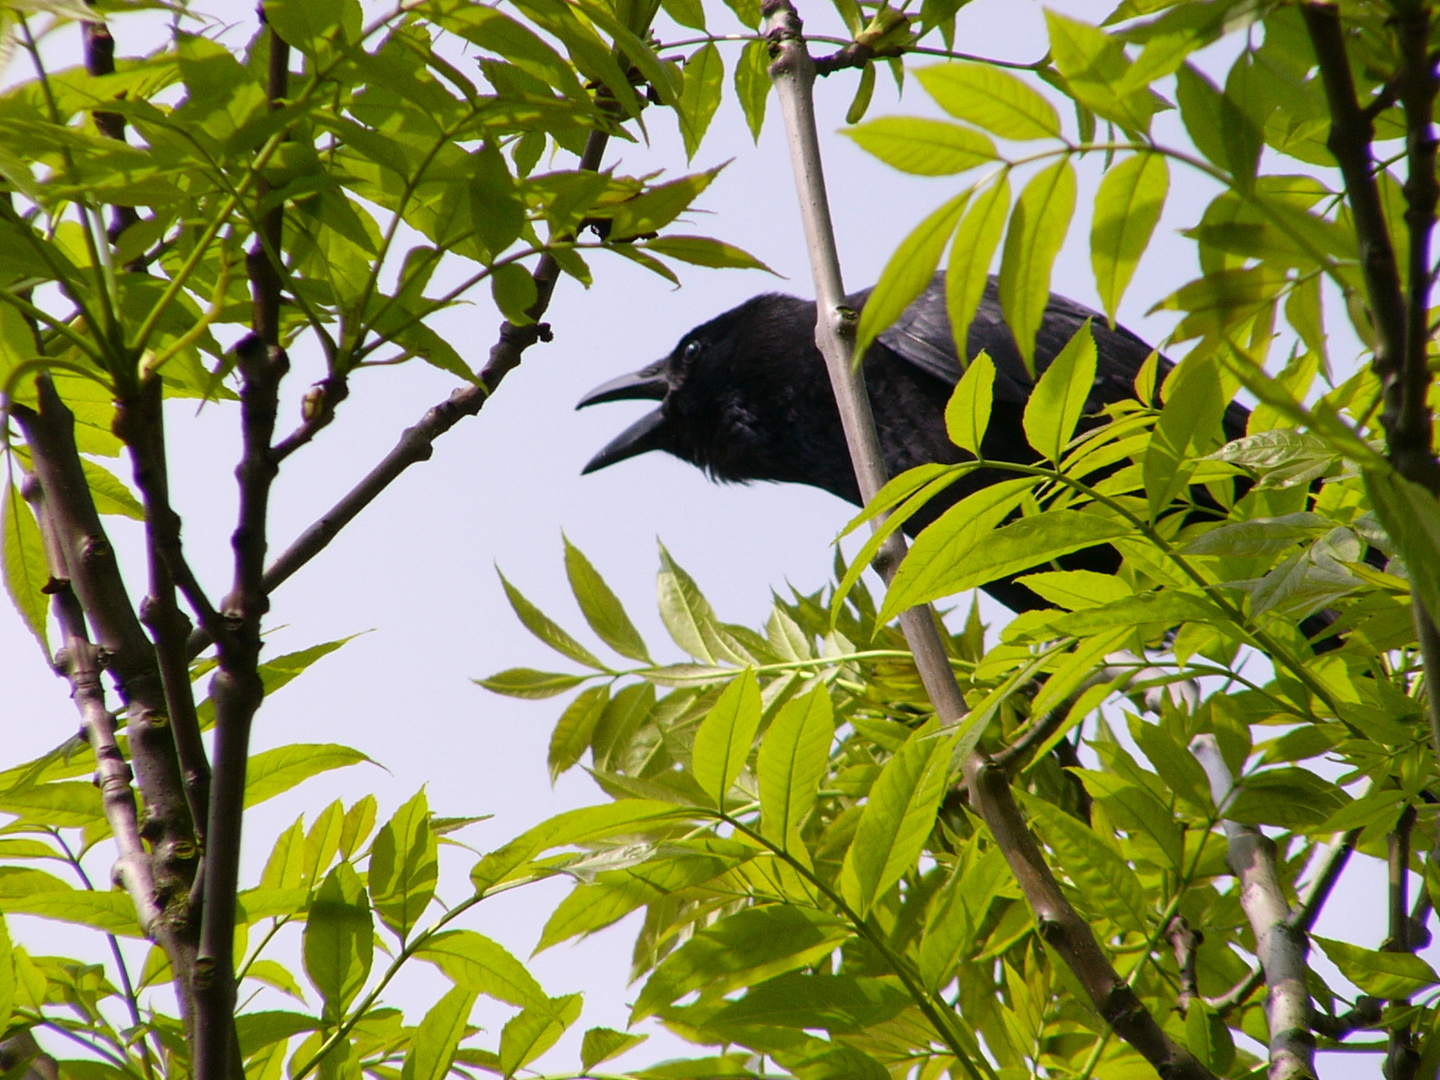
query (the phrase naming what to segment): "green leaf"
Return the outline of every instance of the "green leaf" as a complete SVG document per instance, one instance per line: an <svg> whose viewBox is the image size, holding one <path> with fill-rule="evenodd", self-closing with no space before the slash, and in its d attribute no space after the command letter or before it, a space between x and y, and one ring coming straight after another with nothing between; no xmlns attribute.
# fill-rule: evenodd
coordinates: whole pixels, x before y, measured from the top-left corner
<svg viewBox="0 0 1440 1080"><path fill-rule="evenodd" d="M1195 812L1206 817L1215 813L1209 783L1201 766L1189 750L1179 745L1169 732L1158 725L1138 722L1131 731L1136 743L1155 768L1161 779L1171 792Z"/></svg>
<svg viewBox="0 0 1440 1080"><path fill-rule="evenodd" d="M339 850L346 859L351 859L368 836L375 823L377 806L374 795L365 795L346 811L342 825L339 843Z"/></svg>
<svg viewBox="0 0 1440 1080"><path fill-rule="evenodd" d="M537 300L536 287L531 273L521 263L507 263L493 268L490 280L492 298L503 316L513 324L527 325L535 320L528 313Z"/></svg>
<svg viewBox="0 0 1440 1080"><path fill-rule="evenodd" d="M1100 116L1117 124L1127 131L1142 134L1148 131L1157 101L1146 86L1121 96L1115 88L1124 85L1130 66L1120 41L1099 29L1047 10L1046 17L1053 60L1076 100Z"/></svg>
<svg viewBox="0 0 1440 1080"><path fill-rule="evenodd" d="M14 951L10 941L10 933L4 922L4 917L0 915L0 1031L7 1031L10 1027L10 1016L14 1010Z"/></svg>
<svg viewBox="0 0 1440 1080"><path fill-rule="evenodd" d="M900 171L927 176L952 175L998 159L994 144L984 135L945 121L916 117L882 117L844 131L865 150Z"/></svg>
<svg viewBox="0 0 1440 1080"><path fill-rule="evenodd" d="M564 537L566 571L572 591L588 624L607 645L621 655L647 664L652 663L644 642L618 599L583 553Z"/></svg>
<svg viewBox="0 0 1440 1080"><path fill-rule="evenodd" d="M474 680L477 684L490 691L507 696L530 699L541 699L557 695L582 684L589 677L562 673L544 672L529 668L511 668L483 679Z"/></svg>
<svg viewBox="0 0 1440 1080"><path fill-rule="evenodd" d="M103 800L99 791L91 782L67 781L40 784L26 787L17 787L0 793L0 812L18 815L24 823L67 828L87 828L104 820Z"/></svg>
<svg viewBox="0 0 1440 1080"><path fill-rule="evenodd" d="M720 103L724 74L723 58L714 43L707 43L689 58L684 68L684 83L678 110L681 131L688 161L694 156Z"/></svg>
<svg viewBox="0 0 1440 1080"><path fill-rule="evenodd" d="M597 874L593 883L579 885L559 903L547 922L535 951L539 952L563 941L592 933L615 922L643 905L662 904L735 868L755 855L756 848L724 840L696 841L686 845L671 844L638 865Z"/></svg>
<svg viewBox="0 0 1440 1080"><path fill-rule="evenodd" d="M1082 570L1070 571L1049 571L1028 575L1018 581L1057 607L1067 611L1072 611L1096 607L1134 595L1131 587L1115 575Z"/></svg>
<svg viewBox="0 0 1440 1080"><path fill-rule="evenodd" d="M341 43L358 38L361 16L359 4L342 0L274 0L272 12L271 0L267 0L266 21L284 41L310 56L329 51L326 47L332 42Z"/></svg>
<svg viewBox="0 0 1440 1080"><path fill-rule="evenodd" d="M1376 515L1399 550L1415 594L1434 619L1440 616L1440 581L1440 506L1428 491L1392 470L1363 469L1366 490L1370 495Z"/></svg>
<svg viewBox="0 0 1440 1080"><path fill-rule="evenodd" d="M1028 443L1058 465L1081 417L1095 380L1097 351L1091 327L1091 320L1087 318L1039 379L1027 403L1023 416L1023 426Z"/></svg>
<svg viewBox="0 0 1440 1080"><path fill-rule="evenodd" d="M988 189L975 198L956 232L946 279L946 299L954 340L961 343L968 341L968 332L989 280L990 267L1009 212L1011 195L1008 178L1005 173Z"/></svg>
<svg viewBox="0 0 1440 1080"><path fill-rule="evenodd" d="M1318 943L1343 976L1365 993L1375 997L1389 999L1404 999L1440 982L1440 977L1426 961L1412 953L1369 950L1340 941L1313 935L1311 940Z"/></svg>
<svg viewBox="0 0 1440 1080"><path fill-rule="evenodd" d="M1130 534L1129 524L1081 511L1062 509L1022 518L993 532L976 547L953 548L945 542L954 534L954 529L939 530L940 522L966 504L960 503L922 533L906 557L887 592L879 619L883 623L905 609L945 596L952 595L1082 549Z"/></svg>
<svg viewBox="0 0 1440 1080"><path fill-rule="evenodd" d="M1076 181L1073 166L1067 157L1036 174L1027 184L1016 204L1006 237L999 279L999 295L1007 322L1011 327L1027 371L1033 375L1035 368L1035 339L1049 301L1051 270L1065 238L1075 205Z"/></svg>
<svg viewBox="0 0 1440 1080"><path fill-rule="evenodd" d="M307 779L321 773L365 762L374 763L368 756L352 748L336 744L291 744L259 753L250 757L246 770L245 806L249 808L291 789Z"/></svg>
<svg viewBox="0 0 1440 1080"><path fill-rule="evenodd" d="M1261 134L1250 117L1193 65L1187 63L1177 70L1176 98L1182 120L1193 143L1207 159L1220 168L1229 171L1243 189L1253 183L1262 141Z"/></svg>
<svg viewBox="0 0 1440 1080"><path fill-rule="evenodd" d="M1121 161L1104 174L1097 192L1091 235L1091 258L1099 295L1112 326L1123 296L1132 278L1140 257L1148 246L1164 206L1169 184L1168 168L1164 156L1154 153L1139 153Z"/></svg>
<svg viewBox="0 0 1440 1080"><path fill-rule="evenodd" d="M772 85L769 75L770 60L768 43L763 40L753 40L747 42L741 53L734 72L735 91L744 113L748 127L756 144L763 126L767 101Z"/></svg>
<svg viewBox="0 0 1440 1080"><path fill-rule="evenodd" d="M279 889L299 888L305 882L304 865L305 837L302 814L277 840L268 859L260 880L260 888Z"/></svg>
<svg viewBox="0 0 1440 1080"><path fill-rule="evenodd" d="M1224 438L1221 423L1229 398L1213 355L1198 357L1192 355L1180 364L1166 381L1164 406L1145 453L1143 472L1147 503L1152 520L1165 511L1187 483L1194 467L1192 460L1206 454Z"/></svg>
<svg viewBox="0 0 1440 1080"><path fill-rule="evenodd" d="M757 761L762 835L798 856L805 850L798 831L813 806L829 762L829 753L835 727L832 703L825 687L818 686L807 695L787 702L773 720L760 748Z"/></svg>
<svg viewBox="0 0 1440 1080"><path fill-rule="evenodd" d="M893 323L930 283L946 244L953 233L970 197L966 190L930 214L904 239L891 257L862 309L856 333L855 356L862 357L876 337Z"/></svg>
<svg viewBox="0 0 1440 1080"><path fill-rule="evenodd" d="M521 1008L543 1004L548 1000L542 988L520 961L501 945L473 930L443 931L426 939L416 951L417 958L436 965L456 986Z"/></svg>
<svg viewBox="0 0 1440 1080"><path fill-rule="evenodd" d="M747 668L728 685L697 730L692 750L692 772L701 787L723 810L728 792L746 763L762 716L759 686L753 671Z"/></svg>
<svg viewBox="0 0 1440 1080"><path fill-rule="evenodd" d="M855 95L845 115L845 122L852 125L857 124L864 118L872 99L876 80L876 69L874 63L867 63L862 69Z"/></svg>
<svg viewBox="0 0 1440 1080"><path fill-rule="evenodd" d="M662 543L660 549L661 568L657 577L657 589L661 618L675 643L696 659L712 664L717 662L705 629L713 627L716 621L713 610L692 578L674 562Z"/></svg>
<svg viewBox="0 0 1440 1080"><path fill-rule="evenodd" d="M249 962L245 970L245 977L271 987L300 1001L305 1002L303 990L293 974L282 963L262 958ZM316 1021L307 1017L312 1027L316 1025Z"/></svg>
<svg viewBox="0 0 1440 1080"><path fill-rule="evenodd" d="M472 882L478 891L485 891L508 879L518 870L526 866L534 856L547 849L592 841L623 833L644 833L648 827L687 820L691 813L673 804L644 799L623 799L612 803L565 812L543 822L480 860L471 873Z"/></svg>
<svg viewBox="0 0 1440 1080"><path fill-rule="evenodd" d="M583 1002L581 994L573 994L551 999L543 1005L530 1006L506 1022L501 1033L499 1055L501 1071L505 1077L512 1077L516 1071L537 1058L555 1044L569 1026L579 1017Z"/></svg>
<svg viewBox="0 0 1440 1080"><path fill-rule="evenodd" d="M1110 843L1080 821L1049 803L1021 791L1020 795L1026 810L1053 852L1060 867L1074 884L1090 910L1115 922L1128 932L1145 933L1150 925L1150 909L1144 888L1135 872Z"/></svg>
<svg viewBox="0 0 1440 1080"><path fill-rule="evenodd" d="M109 470L87 458L82 460L83 470L97 511L102 514L114 514L140 521L144 520L144 508L122 481Z"/></svg>
<svg viewBox="0 0 1440 1080"><path fill-rule="evenodd" d="M514 587L497 568L497 572L510 605L525 627L537 638L566 657L584 665L602 671L609 669L593 654L535 606Z"/></svg>
<svg viewBox="0 0 1440 1080"><path fill-rule="evenodd" d="M698 236L668 235L645 242L641 245L648 250L694 265L715 268L759 269L774 274L771 268L744 250L719 240Z"/></svg>
<svg viewBox="0 0 1440 1080"><path fill-rule="evenodd" d="M1188 1009L1185 1019L1186 1041L1187 1046L1205 1068L1217 1076L1228 1076L1235 1057L1235 1046L1227 1021L1202 1000L1198 1000Z"/></svg>
<svg viewBox="0 0 1440 1080"><path fill-rule="evenodd" d="M0 523L0 544L3 548L4 583L11 599L26 626L36 638L48 657L49 651L47 627L48 601L45 591L50 579L41 533L35 518L13 483L6 483L3 501L3 519Z"/></svg>
<svg viewBox="0 0 1440 1080"><path fill-rule="evenodd" d="M1183 841L1181 829L1170 809L1161 802L1150 789L1127 781L1113 773L1081 769L1072 772L1081 778L1087 789L1100 802L1115 825L1134 836L1144 836L1153 841L1173 871L1184 867Z"/></svg>
<svg viewBox="0 0 1440 1080"><path fill-rule="evenodd" d="M559 91L572 100L588 105L589 97L569 64L539 36L522 23L487 5L471 4L450 5L437 18L445 27L471 43L502 57L522 70Z"/></svg>
<svg viewBox="0 0 1440 1080"><path fill-rule="evenodd" d="M139 939L144 937L135 914L133 903L125 893L117 891L104 892L71 888L60 882L58 888L40 889L41 880L27 883L36 887L36 891L22 891L14 875L0 873L0 906L9 915L24 914L84 926L109 934ZM0 870L19 869L6 867Z"/></svg>
<svg viewBox="0 0 1440 1080"><path fill-rule="evenodd" d="M1022 141L1061 135L1061 125L1054 107L1040 94L1015 76L989 64L957 61L918 69L914 72L928 93L950 115L981 127L1002 138Z"/></svg>
<svg viewBox="0 0 1440 1080"><path fill-rule="evenodd" d="M649 1035L624 1033L603 1027L594 1027L586 1031L582 1040L581 1053L582 1071L587 1072L591 1071L595 1065L614 1059L647 1040Z"/></svg>
<svg viewBox="0 0 1440 1080"><path fill-rule="evenodd" d="M602 685L585 689L572 700L556 723L549 745L548 762L552 783L562 774L576 764L590 746L594 729L610 700L609 687Z"/></svg>
<svg viewBox="0 0 1440 1080"><path fill-rule="evenodd" d="M946 407L945 417L948 436L955 445L973 455L978 456L988 426L993 404L993 386L995 378L995 366L990 356L983 349L967 366Z"/></svg>
<svg viewBox="0 0 1440 1080"><path fill-rule="evenodd" d="M1287 767L1268 769L1246 775L1239 783L1234 797L1225 807L1225 818L1244 824L1277 826L1294 831L1320 826L1353 801L1342 789L1303 768Z"/></svg>
<svg viewBox="0 0 1440 1080"><path fill-rule="evenodd" d="M832 1034L861 1034L865 1029L892 1019L912 1004L910 996L900 987L882 979L823 973L787 972L750 988L743 998L727 1004L705 1021L705 1030L720 1033L758 1025L799 1029L822 1029Z"/></svg>
<svg viewBox="0 0 1440 1080"><path fill-rule="evenodd" d="M428 1011L415 1031L404 1059L401 1074L402 1080L443 1080L448 1075L460 1042L466 1034L468 1021L477 996L473 990L458 985L453 987Z"/></svg>
<svg viewBox="0 0 1440 1080"><path fill-rule="evenodd" d="M374 938L371 915L363 884L350 863L341 862L327 875L311 904L303 936L304 970L325 1001L325 1017L335 1023L364 985L372 966Z"/></svg>
<svg viewBox="0 0 1440 1080"><path fill-rule="evenodd" d="M431 827L427 800L423 789L396 811L393 817L381 827L372 846L368 877L369 889L373 911L404 942L415 927L433 897L438 878L438 854L437 839Z"/></svg>
<svg viewBox="0 0 1440 1080"><path fill-rule="evenodd" d="M885 765L871 790L841 871L840 888L846 902L862 919L879 899L907 873L912 870L931 831L940 800L946 788L956 735L942 732L916 733Z"/></svg>
<svg viewBox="0 0 1440 1080"><path fill-rule="evenodd" d="M317 1028L318 1024L315 1018L284 1010L266 1010L236 1015L235 1022L237 1039L242 1057L248 1058L264 1047Z"/></svg>
<svg viewBox="0 0 1440 1080"><path fill-rule="evenodd" d="M708 994L724 994L730 990L813 964L835 951L853 932L831 914L797 905L768 905L740 910L699 931L660 963L644 986L632 1010L631 1023L650 1016L693 991L704 988Z"/></svg>
<svg viewBox="0 0 1440 1080"><path fill-rule="evenodd" d="M706 28L703 6L699 0L661 0L661 5L666 14L679 25L704 32Z"/></svg>
<svg viewBox="0 0 1440 1080"><path fill-rule="evenodd" d="M344 822L343 806L337 799L324 809L317 817L305 840L303 882L310 883L317 882L328 869L339 849Z"/></svg>
<svg viewBox="0 0 1440 1080"><path fill-rule="evenodd" d="M651 187L636 197L616 205L611 213L612 223L610 241L618 241L656 232L666 226L688 207L709 185L719 171L718 167L710 170Z"/></svg>

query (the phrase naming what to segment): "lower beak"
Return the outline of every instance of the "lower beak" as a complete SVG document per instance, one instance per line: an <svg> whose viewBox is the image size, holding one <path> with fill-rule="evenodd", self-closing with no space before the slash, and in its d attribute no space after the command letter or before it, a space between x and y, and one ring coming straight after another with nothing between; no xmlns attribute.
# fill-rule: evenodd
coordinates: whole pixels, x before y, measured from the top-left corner
<svg viewBox="0 0 1440 1080"><path fill-rule="evenodd" d="M669 360L660 360L636 371L611 380L591 390L577 404L576 409L603 402L623 400L663 400L671 387L664 372Z"/></svg>
<svg viewBox="0 0 1440 1080"><path fill-rule="evenodd" d="M646 415L626 429L591 459L582 470L582 474L588 474L634 456L662 447L662 430L666 421L662 409L656 409ZM583 400L580 405L590 404L590 400Z"/></svg>

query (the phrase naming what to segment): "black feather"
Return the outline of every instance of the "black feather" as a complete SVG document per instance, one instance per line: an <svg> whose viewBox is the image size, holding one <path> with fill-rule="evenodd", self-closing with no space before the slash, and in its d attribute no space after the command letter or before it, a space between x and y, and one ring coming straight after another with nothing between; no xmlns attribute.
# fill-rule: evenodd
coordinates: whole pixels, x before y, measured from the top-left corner
<svg viewBox="0 0 1440 1080"><path fill-rule="evenodd" d="M815 344L816 303L778 294L762 294L687 333L667 358L590 392L579 406L623 398L660 398L660 407L617 438L586 466L586 473L642 452L659 448L697 465L717 480L727 482L773 481L810 484L857 504L861 502L822 355ZM944 277L941 273L864 355L863 370L888 475L930 462L954 463L968 458L946 435L944 410L963 369L946 308ZM984 350L996 364L994 404L981 449L990 460L1030 463L1041 457L1025 440L1021 417L1034 385L1002 314L995 278L990 280L966 336L965 363ZM1085 414L1098 414L1104 406L1135 397L1134 380L1153 349L1131 331L1108 325L1104 316L1076 302L1051 295L1036 342L1036 373L1042 373L1089 318L1097 349L1097 375ZM967 495L1013 475L989 469L972 472L932 500L904 526L913 535ZM1008 578L987 584L985 590L1016 612L1048 605L1037 594ZM1059 560L1065 567L1115 573L1121 560L1113 548L1101 545ZM1249 410L1233 402L1222 418L1226 438L1243 436ZM869 289L846 298L859 311L871 293ZM1174 364L1159 357L1157 386Z"/></svg>

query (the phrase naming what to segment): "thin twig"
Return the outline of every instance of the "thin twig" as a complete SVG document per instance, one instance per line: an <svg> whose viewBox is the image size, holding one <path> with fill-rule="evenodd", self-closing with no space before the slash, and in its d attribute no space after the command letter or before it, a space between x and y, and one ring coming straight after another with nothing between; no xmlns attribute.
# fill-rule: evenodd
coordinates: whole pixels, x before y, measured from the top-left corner
<svg viewBox="0 0 1440 1080"><path fill-rule="evenodd" d="M1191 928L1184 916L1174 916L1167 928L1166 934L1171 944L1180 974L1180 987L1176 1006L1181 1016L1185 1015L1192 1001L1198 997L1197 971L1198 949L1204 940L1204 934Z"/></svg>
<svg viewBox="0 0 1440 1080"><path fill-rule="evenodd" d="M785 117L795 180L817 294L816 340L826 361L861 495L868 502L887 479L862 378L852 360L856 316L846 305L825 188L813 107L814 65L805 47L801 22L790 0L766 0L762 5L775 58L770 70ZM1163 1075L1175 1080L1214 1076L1195 1057L1169 1037L1108 960L1088 924L1071 906L1050 870L1013 799L1007 774L980 751L967 753L962 770L973 802L1007 860L1018 884L1034 911L1040 935L1062 957L1101 1016ZM899 619L928 695L942 724L959 725L966 711L929 606L903 612ZM897 529L884 544L875 564L888 581L905 553L904 541Z"/></svg>
<svg viewBox="0 0 1440 1080"><path fill-rule="evenodd" d="M271 593L324 549L353 519L409 467L432 457L435 441L463 419L477 414L507 374L519 365L527 348L539 341L548 339L549 325L539 321L547 309L560 272L558 263L550 255L542 255L532 275L538 298L528 313L536 322L518 327L506 321L501 324L499 337L476 384L458 388L447 399L430 408L415 425L405 430L389 453L337 503L296 538L268 567L264 576L264 590ZM603 131L591 132L578 167L597 172L609 138ZM214 639L199 627L191 634L186 653L192 658L204 650Z"/></svg>

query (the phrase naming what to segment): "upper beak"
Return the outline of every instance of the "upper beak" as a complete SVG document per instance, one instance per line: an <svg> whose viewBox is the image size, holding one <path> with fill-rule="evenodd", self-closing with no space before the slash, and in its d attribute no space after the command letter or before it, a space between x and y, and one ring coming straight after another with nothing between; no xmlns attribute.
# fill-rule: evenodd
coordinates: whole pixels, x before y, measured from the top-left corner
<svg viewBox="0 0 1440 1080"><path fill-rule="evenodd" d="M582 474L588 474L623 460L661 447L661 432L666 420L662 409L655 409L630 426L607 445L590 460L582 470ZM590 398L581 402L581 406L591 403ZM604 391L609 384L595 392ZM606 398L597 398L594 400L609 400Z"/></svg>
<svg viewBox="0 0 1440 1080"><path fill-rule="evenodd" d="M603 402L622 400L663 400L670 389L670 385L665 373L668 358L651 364L637 371L613 379L591 390L577 404L576 409Z"/></svg>

